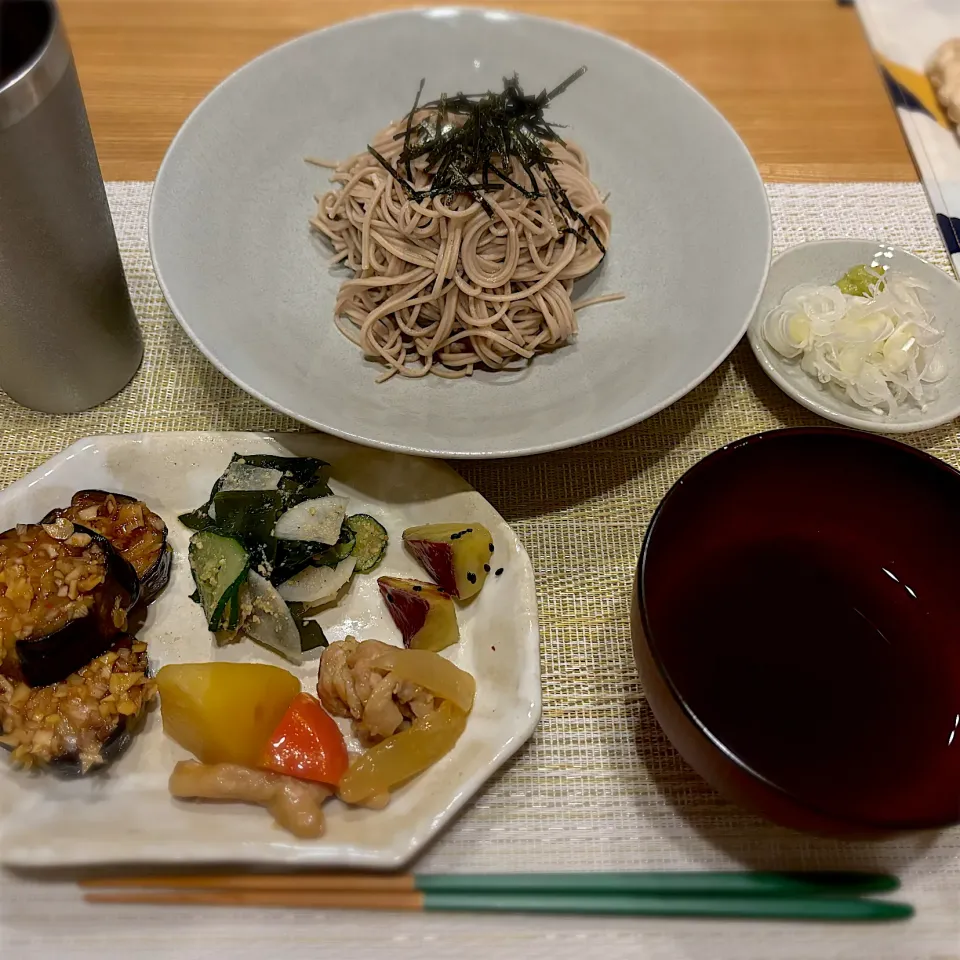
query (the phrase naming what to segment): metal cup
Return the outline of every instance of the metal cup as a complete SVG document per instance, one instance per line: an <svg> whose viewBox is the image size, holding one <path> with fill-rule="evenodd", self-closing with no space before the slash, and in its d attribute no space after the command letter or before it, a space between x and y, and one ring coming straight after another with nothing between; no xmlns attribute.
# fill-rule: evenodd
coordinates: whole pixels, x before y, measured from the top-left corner
<svg viewBox="0 0 960 960"><path fill-rule="evenodd" d="M100 170L72 57L56 4L47 0L0 0L0 388L22 405L50 413L70 413L94 407L114 395L130 381L141 363L144 345L130 300Z"/></svg>

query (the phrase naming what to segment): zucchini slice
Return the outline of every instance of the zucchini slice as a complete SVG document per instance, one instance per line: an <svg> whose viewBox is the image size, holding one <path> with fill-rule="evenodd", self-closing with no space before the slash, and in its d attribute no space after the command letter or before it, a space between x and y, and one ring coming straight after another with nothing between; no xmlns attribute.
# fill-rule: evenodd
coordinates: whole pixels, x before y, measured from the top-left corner
<svg viewBox="0 0 960 960"><path fill-rule="evenodd" d="M332 496L303 500L279 516L276 523L275 534L278 539L285 540L310 541L331 545L337 543L346 512L348 498Z"/></svg>
<svg viewBox="0 0 960 960"><path fill-rule="evenodd" d="M345 523L354 534L356 539L356 543L352 554L357 560L355 570L358 573L368 573L376 567L385 553L388 543L388 537L386 529L374 518L365 514L356 514L347 518Z"/></svg>
<svg viewBox="0 0 960 960"><path fill-rule="evenodd" d="M277 543L274 531L277 516L282 508L282 494L277 490L249 491L228 491L222 490L213 499L216 516L215 526L210 528L223 535L233 537L244 545L251 557L251 566L268 576L276 559Z"/></svg>
<svg viewBox="0 0 960 960"><path fill-rule="evenodd" d="M350 528L344 523L341 528L340 537L336 544L324 548L314 555L311 560L312 566L335 566L341 561L352 555L356 544L356 536Z"/></svg>
<svg viewBox="0 0 960 960"><path fill-rule="evenodd" d="M207 530L195 534L191 539L188 552L191 570L200 595L200 601L207 619L209 629L214 632L235 629L240 620L241 588L246 586L251 556L239 540Z"/></svg>
<svg viewBox="0 0 960 960"><path fill-rule="evenodd" d="M215 631L219 644L229 643L236 639L235 635L239 628L245 606L245 602L247 598L247 582L244 581L234 595L230 596L225 605L222 612L218 629Z"/></svg>

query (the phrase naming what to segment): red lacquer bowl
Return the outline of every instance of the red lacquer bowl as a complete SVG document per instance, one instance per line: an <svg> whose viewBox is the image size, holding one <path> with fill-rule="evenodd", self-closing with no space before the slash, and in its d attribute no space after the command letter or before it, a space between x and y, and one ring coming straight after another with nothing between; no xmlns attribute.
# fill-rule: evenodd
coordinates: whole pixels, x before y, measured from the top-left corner
<svg viewBox="0 0 960 960"><path fill-rule="evenodd" d="M688 762L727 797L784 825L834 834L865 834L960 824L960 474L939 460L891 439L834 428L782 430L747 438L711 454L686 473L665 496L648 529L639 561L632 619L634 647L647 698L664 731Z"/></svg>

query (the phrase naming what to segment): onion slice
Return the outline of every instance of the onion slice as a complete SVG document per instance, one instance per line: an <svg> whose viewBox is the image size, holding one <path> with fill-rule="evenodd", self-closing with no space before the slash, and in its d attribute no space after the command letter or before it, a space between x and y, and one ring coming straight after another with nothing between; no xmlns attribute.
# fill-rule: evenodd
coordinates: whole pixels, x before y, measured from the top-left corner
<svg viewBox="0 0 960 960"><path fill-rule="evenodd" d="M879 415L894 416L905 406L913 404L923 410L939 396L935 385L949 373L940 346L944 335L923 300L928 289L915 279L893 271L876 274L878 282L870 287L870 296L845 295L837 285L799 285L787 291L778 305L768 312L760 328L764 339L780 356L797 362L802 370L842 398Z"/></svg>

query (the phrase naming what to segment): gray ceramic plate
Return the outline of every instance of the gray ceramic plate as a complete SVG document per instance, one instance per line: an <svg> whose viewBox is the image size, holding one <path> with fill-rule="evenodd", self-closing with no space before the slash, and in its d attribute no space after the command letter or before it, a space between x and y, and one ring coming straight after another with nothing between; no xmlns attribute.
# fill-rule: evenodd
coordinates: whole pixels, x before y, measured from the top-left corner
<svg viewBox="0 0 960 960"><path fill-rule="evenodd" d="M444 9L392 13L351 22L295 40L256 59L216 88L183 125L159 171L150 210L149 231L154 264L169 305L195 343L218 368L250 393L307 424L359 443L431 456L496 458L559 449L612 433L650 416L680 398L710 374L742 337L755 306L768 269L771 234L766 194L750 156L725 119L692 88L658 63L617 40L570 25L513 14ZM583 63L589 72L557 100L550 116L587 149L595 182L609 192L615 226L608 256L600 270L583 284L594 295L623 290L627 299L582 311L578 341L517 372L479 374L467 381L395 379L376 387L380 370L334 329L332 310L344 272L327 267L328 251L307 231L315 193L325 190L327 173L302 161L308 155L338 158L360 151L376 131L408 110L422 76L429 94L496 87L515 70L529 91L554 85Z"/></svg>

